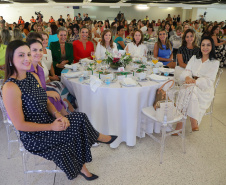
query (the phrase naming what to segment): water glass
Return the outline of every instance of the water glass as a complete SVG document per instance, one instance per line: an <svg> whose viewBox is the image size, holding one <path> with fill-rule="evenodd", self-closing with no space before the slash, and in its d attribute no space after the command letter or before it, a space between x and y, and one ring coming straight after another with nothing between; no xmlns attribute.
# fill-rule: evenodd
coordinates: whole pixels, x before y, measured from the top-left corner
<svg viewBox="0 0 226 185"><path fill-rule="evenodd" d="M105 82L106 85L110 85L111 81L110 79L106 79Z"/></svg>
<svg viewBox="0 0 226 185"><path fill-rule="evenodd" d="M84 77L82 76L80 76L79 79L80 82L83 82L84 81Z"/></svg>

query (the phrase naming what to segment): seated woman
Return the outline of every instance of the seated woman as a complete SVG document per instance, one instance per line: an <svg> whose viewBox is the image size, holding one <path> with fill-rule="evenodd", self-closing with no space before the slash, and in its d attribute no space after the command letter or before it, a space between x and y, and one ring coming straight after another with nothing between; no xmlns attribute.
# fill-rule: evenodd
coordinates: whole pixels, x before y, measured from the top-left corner
<svg viewBox="0 0 226 185"><path fill-rule="evenodd" d="M157 35L153 27L153 24L149 24L147 28L147 33L149 36L149 38L153 38L158 36Z"/></svg>
<svg viewBox="0 0 226 185"><path fill-rule="evenodd" d="M178 63L181 68L186 68L186 66L188 62L193 55L197 55L199 53L200 49L196 44L196 35L194 30L192 29L187 29L183 35L182 40L182 45L178 50L177 57Z"/></svg>
<svg viewBox="0 0 226 185"><path fill-rule="evenodd" d="M213 25L211 24L209 24L204 31L204 34L203 32L202 37L206 36L210 36L212 28L213 28Z"/></svg>
<svg viewBox="0 0 226 185"><path fill-rule="evenodd" d="M93 180L99 177L89 172L85 164L92 161L92 157L90 147L96 142L100 142L108 144L112 143L117 137L104 135L95 130L84 113L74 113L64 117L59 113L47 98L46 93L42 87L39 79L36 74L27 72L31 68L30 55L30 48L22 41L15 40L8 45L6 53L6 70L5 83L3 87L3 101L9 116L16 129L20 131L20 138L26 150L27 150L35 155L38 155L48 160L52 160L67 176L68 180L72 180L80 174L87 180Z"/></svg>
<svg viewBox="0 0 226 185"><path fill-rule="evenodd" d="M124 50L125 46L123 39L123 37L125 30L124 32L124 27L122 26L118 26L117 29L117 33L115 37L114 41L117 45L117 49L120 50Z"/></svg>
<svg viewBox="0 0 226 185"><path fill-rule="evenodd" d="M133 40L134 30L133 26L131 23L128 27L127 25L127 31L125 31L125 35L126 39L130 39L132 41Z"/></svg>
<svg viewBox="0 0 226 185"><path fill-rule="evenodd" d="M148 52L147 46L143 44L143 34L141 30L136 30L134 34L133 41L133 42L127 44L127 46L125 48L126 52L131 54L131 56L136 57L141 57L145 56L146 58L147 54L147 50Z"/></svg>
<svg viewBox="0 0 226 185"><path fill-rule="evenodd" d="M112 34L110 29L107 29L103 31L102 36L101 42L98 42L96 49L95 56L98 58L104 59L106 55L105 52L108 51L113 54L114 53L118 53L118 52L117 48L116 43L113 42Z"/></svg>
<svg viewBox="0 0 226 185"><path fill-rule="evenodd" d="M90 41L88 41L89 30L85 27L82 27L80 30L80 38L79 40L75 40L73 43L73 49L74 61L75 63L79 62L80 59L87 58L91 58L91 52L95 51L94 50L94 46L92 42Z"/></svg>
<svg viewBox="0 0 226 185"><path fill-rule="evenodd" d="M214 42L212 38L208 36L209 37L203 37L201 41L201 50L198 56L193 56L189 61L184 71L181 75L181 79L187 84L194 84L195 86L193 90L193 93L190 100L187 113L191 121L192 131L198 131L200 127L198 127L201 122L202 118L206 111L209 107L214 96L214 84L218 70L219 66L219 62L220 61L216 60ZM181 129L182 125L181 123L178 123L176 129Z"/></svg>
<svg viewBox="0 0 226 185"><path fill-rule="evenodd" d="M165 65L171 68L175 68L176 64L176 63L172 61L174 60L173 58L172 45L170 41L169 41L167 37L167 33L165 29L160 29L158 33L158 42L155 43L154 48L154 56L155 58L159 58L159 61L163 63L163 65Z"/></svg>
<svg viewBox="0 0 226 185"><path fill-rule="evenodd" d="M43 49L42 44L40 41L36 40L30 40L28 43L29 46L31 50L31 58L32 64L30 70L27 72L33 72L37 74L40 80L42 87L46 90L46 82L44 73L43 66L44 65L46 69L45 63L42 64L41 62L43 55ZM55 91L46 91L47 95L52 104L56 107L57 111L61 112L61 114L65 115L69 115L68 114L65 108L67 108L66 107L59 94Z"/></svg>
<svg viewBox="0 0 226 185"><path fill-rule="evenodd" d="M56 75L61 76L61 72L63 69L65 64L71 64L73 61L73 49L72 44L68 43L66 43L67 33L67 32L66 28L62 27L59 27L57 31L57 36L59 39L59 41L53 42L50 45L50 49L52 53L53 63L53 65L55 72Z"/></svg>
<svg viewBox="0 0 226 185"><path fill-rule="evenodd" d="M210 34L213 40L214 40L215 48L216 56L217 58L220 62L220 66L223 67L226 60L226 41L221 39L218 37L220 28L218 26L214 26L211 31L211 34Z"/></svg>
<svg viewBox="0 0 226 185"><path fill-rule="evenodd" d="M180 26L179 25L176 29L176 34L171 36L170 39L169 39L173 46L173 56L175 62L176 60L176 58L178 50L182 43L182 36L181 38L182 31L182 27Z"/></svg>
<svg viewBox="0 0 226 185"><path fill-rule="evenodd" d="M48 47L50 47L51 42L55 42L60 40L59 39L57 35L57 30L58 28L56 24L55 23L51 23L50 30L49 38L48 43Z"/></svg>

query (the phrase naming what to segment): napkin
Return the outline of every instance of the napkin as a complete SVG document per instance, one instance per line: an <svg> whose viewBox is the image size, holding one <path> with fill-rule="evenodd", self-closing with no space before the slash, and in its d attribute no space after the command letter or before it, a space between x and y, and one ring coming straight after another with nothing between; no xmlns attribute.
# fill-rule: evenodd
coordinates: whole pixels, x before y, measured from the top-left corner
<svg viewBox="0 0 226 185"><path fill-rule="evenodd" d="M72 65L67 64L63 66L65 67L66 68L72 69Z"/></svg>
<svg viewBox="0 0 226 185"><path fill-rule="evenodd" d="M93 60L86 58L82 59L79 60L82 62L89 62L87 63L93 62Z"/></svg>
<svg viewBox="0 0 226 185"><path fill-rule="evenodd" d="M82 73L83 72L68 72L70 73L66 73L63 75L67 78L72 78L80 76Z"/></svg>
<svg viewBox="0 0 226 185"><path fill-rule="evenodd" d="M131 78L125 78L122 80L125 85L137 85L136 81L135 81Z"/></svg>
<svg viewBox="0 0 226 185"><path fill-rule="evenodd" d="M91 75L90 78L90 87L93 92L97 92L96 91L98 88L99 87L102 85L102 81L97 77L93 75Z"/></svg>

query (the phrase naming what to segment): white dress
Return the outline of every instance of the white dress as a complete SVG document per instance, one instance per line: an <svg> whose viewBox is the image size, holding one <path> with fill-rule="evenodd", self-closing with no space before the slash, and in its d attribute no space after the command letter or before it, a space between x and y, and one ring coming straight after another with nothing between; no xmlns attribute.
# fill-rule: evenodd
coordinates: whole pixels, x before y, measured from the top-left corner
<svg viewBox="0 0 226 185"><path fill-rule="evenodd" d="M46 48L47 54L43 54L43 57L41 63L43 64L44 62L47 67L49 71L51 69L51 67L53 60L52 59L52 55L51 50Z"/></svg>
<svg viewBox="0 0 226 185"><path fill-rule="evenodd" d="M105 53L107 49L110 53L115 54L119 53L118 52L117 46L116 43L113 43L113 48L110 47L110 46L106 49L105 47L100 44L100 42L98 42L96 49L95 56L98 58L105 59L106 55Z"/></svg>
<svg viewBox="0 0 226 185"><path fill-rule="evenodd" d="M196 81L196 85L194 88L193 92L188 108L188 116L189 116L197 120L199 125L206 111L209 107L214 96L214 84L218 70L219 66L219 61L217 60L209 60L209 59L203 63L201 59L197 59L195 55L189 60L185 70L183 72L180 77L182 81L185 81L185 79L188 75L190 77L195 76L199 77Z"/></svg>
<svg viewBox="0 0 226 185"><path fill-rule="evenodd" d="M141 43L138 47L135 43L131 42L132 43L128 43L124 50L127 50L128 47L128 52L132 55L130 56L136 57L140 57L147 56L147 53L148 49L146 45L142 44Z"/></svg>

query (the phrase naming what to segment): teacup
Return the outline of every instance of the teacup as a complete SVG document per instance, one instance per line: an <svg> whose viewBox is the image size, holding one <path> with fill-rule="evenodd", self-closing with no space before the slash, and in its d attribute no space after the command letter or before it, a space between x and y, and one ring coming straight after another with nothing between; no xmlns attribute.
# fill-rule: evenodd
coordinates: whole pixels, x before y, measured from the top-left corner
<svg viewBox="0 0 226 185"><path fill-rule="evenodd" d="M140 80L142 80L146 78L146 73L138 73L137 75Z"/></svg>
<svg viewBox="0 0 226 185"><path fill-rule="evenodd" d="M88 76L88 71L83 71L83 76L86 77Z"/></svg>

